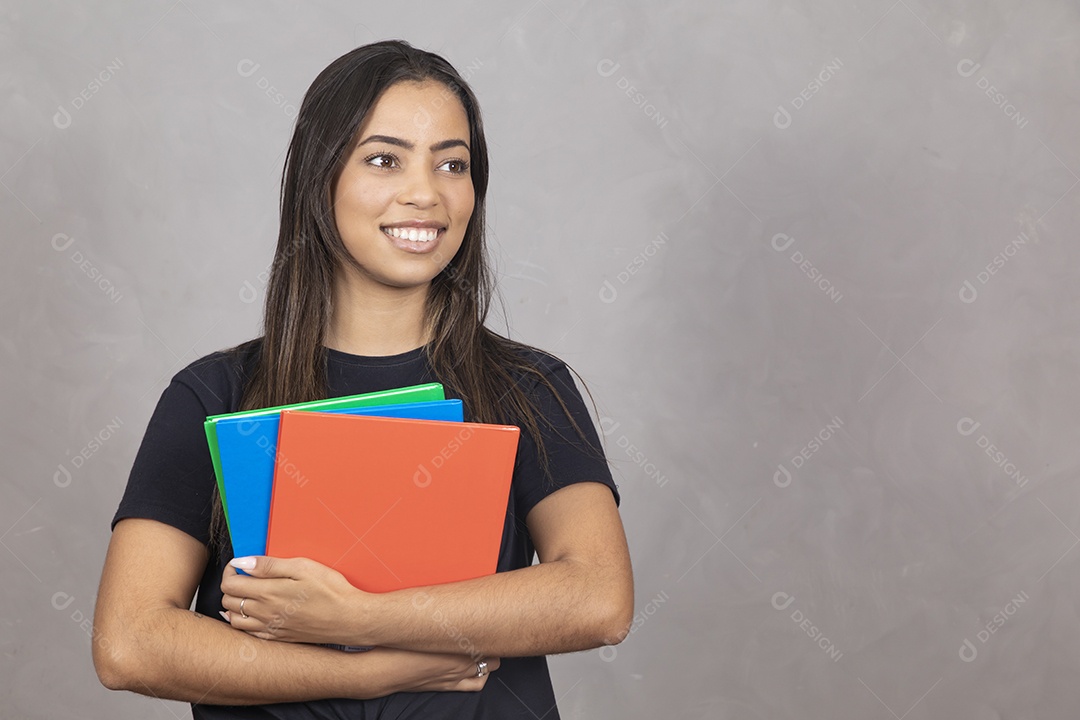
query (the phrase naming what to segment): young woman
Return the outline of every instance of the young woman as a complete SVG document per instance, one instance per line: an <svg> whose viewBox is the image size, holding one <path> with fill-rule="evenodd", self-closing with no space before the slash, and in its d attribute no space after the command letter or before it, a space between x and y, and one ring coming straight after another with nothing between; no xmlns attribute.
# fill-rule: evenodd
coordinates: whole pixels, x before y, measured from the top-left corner
<svg viewBox="0 0 1080 720"><path fill-rule="evenodd" d="M396 40L359 47L333 62L318 76L303 100L284 168L279 241L269 276L262 337L202 358L177 373L164 391L148 426L115 517L96 607L94 663L105 687L191 702L194 718L559 718L545 656L621 642L629 630L634 605L631 566L618 508L619 497L587 409L563 361L484 328L492 286L484 239L488 157L477 100L446 60ZM464 402L468 421L515 424L522 428L496 574L461 582L375 595L355 588L333 569L305 558L233 558L201 423L210 415L434 381ZM368 652L347 652L331 646L376 646Z"/></svg>

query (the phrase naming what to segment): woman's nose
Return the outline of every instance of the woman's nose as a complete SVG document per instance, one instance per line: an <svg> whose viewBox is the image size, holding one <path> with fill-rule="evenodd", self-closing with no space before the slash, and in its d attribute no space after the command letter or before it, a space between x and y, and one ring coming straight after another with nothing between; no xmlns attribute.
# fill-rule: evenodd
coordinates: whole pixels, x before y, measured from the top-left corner
<svg viewBox="0 0 1080 720"><path fill-rule="evenodd" d="M404 175L404 185L399 196L399 202L424 207L434 204L437 200L437 192L432 174L425 169L419 168L413 168Z"/></svg>

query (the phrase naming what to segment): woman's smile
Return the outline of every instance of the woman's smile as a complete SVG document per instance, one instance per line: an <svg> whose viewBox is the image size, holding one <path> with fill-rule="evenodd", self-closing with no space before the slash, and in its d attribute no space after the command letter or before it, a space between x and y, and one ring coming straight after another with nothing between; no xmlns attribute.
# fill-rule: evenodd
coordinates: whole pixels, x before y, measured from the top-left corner
<svg viewBox="0 0 1080 720"><path fill-rule="evenodd" d="M410 227L382 226L381 230L391 243L395 247L406 252L422 254L434 252L439 245L445 233L445 228L425 227Z"/></svg>

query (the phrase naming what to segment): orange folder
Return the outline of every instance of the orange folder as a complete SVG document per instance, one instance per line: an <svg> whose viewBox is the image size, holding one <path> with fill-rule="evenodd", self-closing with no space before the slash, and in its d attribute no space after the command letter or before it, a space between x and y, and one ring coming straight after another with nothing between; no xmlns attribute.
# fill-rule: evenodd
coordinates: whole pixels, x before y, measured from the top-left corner
<svg viewBox="0 0 1080 720"><path fill-rule="evenodd" d="M371 593L458 581L492 574L496 571L520 429L512 426L407 419L285 410L281 414L267 542L267 555L281 557L308 557L338 570L355 586Z"/></svg>

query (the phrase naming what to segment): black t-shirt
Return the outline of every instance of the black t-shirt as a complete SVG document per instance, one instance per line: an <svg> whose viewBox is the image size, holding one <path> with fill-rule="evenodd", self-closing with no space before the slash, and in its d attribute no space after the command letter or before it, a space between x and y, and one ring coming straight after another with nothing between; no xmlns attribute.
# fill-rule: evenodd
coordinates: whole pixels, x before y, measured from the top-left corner
<svg viewBox="0 0 1080 720"><path fill-rule="evenodd" d="M164 391L149 422L112 525L127 517L151 518L166 523L208 544L214 474L203 426L206 416L236 411L260 343L252 343L244 355L217 352L198 359L176 374ZM194 720L245 718L292 720L384 718L455 718L542 718L555 720L559 717L545 656L504 658L481 692L398 693L370 700L329 699L311 702L232 707L193 704ZM586 451L553 394L534 378L523 381L550 423L539 421L554 483L544 477L534 443L524 428L520 435L498 563L497 573L531 566L535 552L524 518L541 499L565 485L592 480L609 486L618 505L620 496L604 459ZM327 348L329 398L437 381L421 347L395 356L363 357ZM529 358L555 386L594 449L601 449L592 420L565 364L554 356L530 351ZM231 557L231 549L210 558L198 590L195 611L220 620L222 570Z"/></svg>

